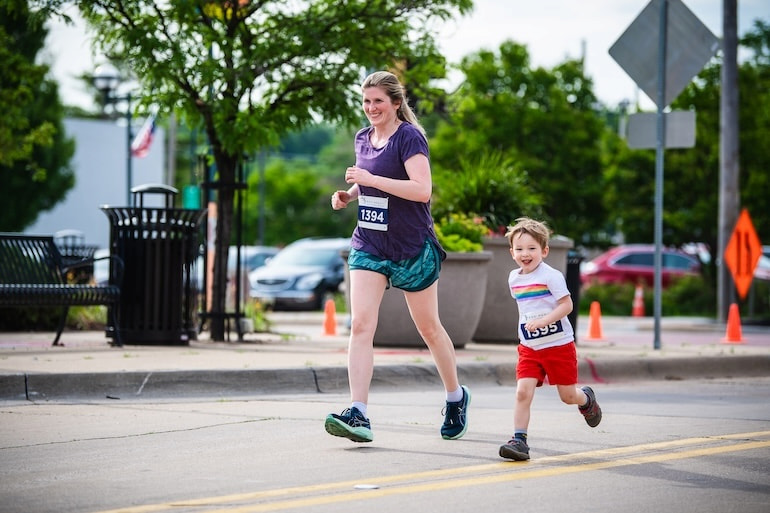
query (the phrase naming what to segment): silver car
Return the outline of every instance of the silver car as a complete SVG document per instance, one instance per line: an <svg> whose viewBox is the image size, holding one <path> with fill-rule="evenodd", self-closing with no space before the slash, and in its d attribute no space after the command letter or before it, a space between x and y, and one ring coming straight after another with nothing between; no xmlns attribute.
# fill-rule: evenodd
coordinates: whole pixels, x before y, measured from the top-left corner
<svg viewBox="0 0 770 513"><path fill-rule="evenodd" d="M250 273L249 278L251 289L251 297L276 310L321 310L327 299L339 290L344 278L345 264L341 251L350 249L350 238L308 238L296 241L288 245L272 258L262 267Z"/></svg>

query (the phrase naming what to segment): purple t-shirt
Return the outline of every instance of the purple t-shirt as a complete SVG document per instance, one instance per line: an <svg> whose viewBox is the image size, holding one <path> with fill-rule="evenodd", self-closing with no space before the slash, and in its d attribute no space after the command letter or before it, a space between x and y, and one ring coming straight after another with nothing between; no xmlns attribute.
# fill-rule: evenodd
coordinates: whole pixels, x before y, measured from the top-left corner
<svg viewBox="0 0 770 513"><path fill-rule="evenodd" d="M351 247L389 260L397 261L411 258L419 254L426 240L431 239L442 252L442 260L445 255L435 236L429 201L425 203L406 200L386 193L376 188L359 185L358 224L353 233ZM355 142L356 165L376 175L395 179L408 180L404 162L414 155L421 153L429 157L428 143L424 135L410 123L405 122L400 125L383 148L375 148L371 145L370 136L373 126L362 129L356 134Z"/></svg>

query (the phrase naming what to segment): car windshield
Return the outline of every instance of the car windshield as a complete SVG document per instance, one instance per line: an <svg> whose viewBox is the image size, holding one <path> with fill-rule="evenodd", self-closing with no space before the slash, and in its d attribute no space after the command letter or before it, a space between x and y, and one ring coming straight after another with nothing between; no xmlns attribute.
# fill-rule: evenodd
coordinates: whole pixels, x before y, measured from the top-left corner
<svg viewBox="0 0 770 513"><path fill-rule="evenodd" d="M276 265L317 266L326 266L335 262L335 260L340 259L340 249L325 248L321 249L309 248L305 246L296 246L294 247L288 247L280 252L269 261L268 265L272 266Z"/></svg>

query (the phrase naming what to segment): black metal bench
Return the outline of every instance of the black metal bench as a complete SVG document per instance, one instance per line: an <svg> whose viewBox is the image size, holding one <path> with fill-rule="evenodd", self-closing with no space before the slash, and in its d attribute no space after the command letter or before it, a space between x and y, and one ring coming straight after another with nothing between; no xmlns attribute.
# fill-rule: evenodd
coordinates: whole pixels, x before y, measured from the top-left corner
<svg viewBox="0 0 770 513"><path fill-rule="evenodd" d="M64 328L68 311L70 306L107 306L112 327L113 345L121 345L117 321L117 312L120 298L123 263L119 257L113 255L105 258L111 258L110 284L104 285L80 284L68 283L67 273L82 266L93 265L94 259L84 259L66 266L52 236L25 235L16 233L0 233L0 307L23 307L27 306L50 307L63 307L63 311L57 330L53 345L59 345L59 339Z"/></svg>

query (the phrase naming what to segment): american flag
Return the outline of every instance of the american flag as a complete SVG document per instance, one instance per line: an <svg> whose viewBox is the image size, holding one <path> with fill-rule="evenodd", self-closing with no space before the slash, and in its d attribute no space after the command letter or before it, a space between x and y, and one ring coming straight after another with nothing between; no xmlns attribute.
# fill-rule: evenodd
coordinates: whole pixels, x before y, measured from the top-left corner
<svg viewBox="0 0 770 513"><path fill-rule="evenodd" d="M145 157L148 153L154 137L154 132L155 132L157 109L153 108L139 131L135 137L131 145L131 150L132 156L140 158Z"/></svg>

